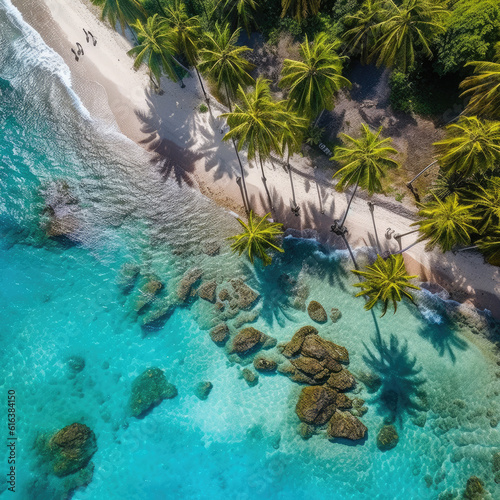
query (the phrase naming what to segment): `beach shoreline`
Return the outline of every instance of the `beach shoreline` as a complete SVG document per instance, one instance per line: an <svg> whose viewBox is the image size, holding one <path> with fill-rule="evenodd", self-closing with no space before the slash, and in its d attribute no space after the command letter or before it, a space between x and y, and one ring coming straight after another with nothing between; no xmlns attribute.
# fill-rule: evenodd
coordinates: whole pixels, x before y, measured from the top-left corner
<svg viewBox="0 0 500 500"><path fill-rule="evenodd" d="M240 169L231 145L222 141L224 121L218 117L226 109L213 101L209 112L203 113L198 109L204 98L196 78L186 78L186 89L166 79L162 79L163 96L151 92L149 78L145 68L134 71L132 60L126 53L132 45L97 17L99 11L86 0L77 0L70 5L60 0L12 0L13 5L20 11L25 21L39 33L47 45L60 54L70 69L73 89L93 117L120 131L143 148L151 151L167 176L174 176L179 184L185 183L197 189L220 205L240 215L245 215L238 180ZM341 217L347 205L349 194L335 193L330 175L316 168L306 159L296 155L292 160L296 197L301 209L301 216L296 218L290 210L292 195L288 174L278 162L266 164L266 174L274 207L273 216L286 227L302 231L305 236L312 231L321 242L337 248L345 248L341 238L329 231L332 221ZM447 253L442 255L439 251L425 252L423 241L404 253L409 274L419 274L420 280L437 283L448 291L452 299L482 309L488 309L494 318L500 320L500 268L485 264L482 256L475 252ZM409 231L412 220L394 210L380 198L375 198L376 207L372 213L365 200L360 198L354 200L347 220L349 244L354 248L363 246L378 247L380 252L400 250L395 239L385 237L386 229L402 234ZM257 213L265 214L270 208L262 185L260 169L256 166L248 169L246 155L242 154L246 183L251 205ZM77 62L70 49L79 41L86 52ZM86 42L83 28L91 31L97 38L97 46ZM403 248L414 242L414 234L402 239Z"/></svg>

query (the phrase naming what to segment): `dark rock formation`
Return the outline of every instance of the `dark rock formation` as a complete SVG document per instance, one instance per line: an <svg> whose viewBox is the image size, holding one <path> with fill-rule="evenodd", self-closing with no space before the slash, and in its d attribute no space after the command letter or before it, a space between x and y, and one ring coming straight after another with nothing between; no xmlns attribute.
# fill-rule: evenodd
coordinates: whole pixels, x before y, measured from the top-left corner
<svg viewBox="0 0 500 500"><path fill-rule="evenodd" d="M320 323L325 323L328 318L325 310L319 302L315 301L311 301L308 306L307 310L310 317L313 321Z"/></svg>
<svg viewBox="0 0 500 500"><path fill-rule="evenodd" d="M43 213L49 217L49 221L45 228L47 236L51 237L68 236L76 232L80 229L81 224L78 217L80 211L77 198L72 195L70 188L67 182L63 180L58 180L49 186L42 194L45 199L45 205Z"/></svg>
<svg viewBox="0 0 500 500"><path fill-rule="evenodd" d="M471 476L467 481L465 491L462 497L467 500L482 500L484 497L486 492L484 486L484 484L482 480L476 476Z"/></svg>
<svg viewBox="0 0 500 500"><path fill-rule="evenodd" d="M313 336L307 336L302 344L301 353L305 356L312 357L325 362L326 367L333 371L340 371L341 365L339 369L339 363L349 363L349 357L347 349L322 338L318 335Z"/></svg>
<svg viewBox="0 0 500 500"><path fill-rule="evenodd" d="M399 441L399 437L396 429L394 425L386 425L381 428L377 437L377 447L382 451L386 451L391 449L395 447Z"/></svg>
<svg viewBox="0 0 500 500"><path fill-rule="evenodd" d="M241 312L235 319L233 323L234 328L238 329L242 327L243 325L248 323L252 323L258 319L260 312L259 310L255 309L254 310Z"/></svg>
<svg viewBox="0 0 500 500"><path fill-rule="evenodd" d="M219 296L219 300L223 301L230 300L230 295L227 289L222 289L219 293L218 298Z"/></svg>
<svg viewBox="0 0 500 500"><path fill-rule="evenodd" d="M353 407L351 411L352 414L358 418L363 416L368 410L368 408L364 405L365 401L363 399L359 398L354 398L352 401L352 405Z"/></svg>
<svg viewBox="0 0 500 500"><path fill-rule="evenodd" d="M266 372L271 372L275 371L277 367L277 363L275 360L271 359L261 356L257 357L253 360L253 362L254 367L257 371Z"/></svg>
<svg viewBox="0 0 500 500"><path fill-rule="evenodd" d="M224 345L227 341L229 337L229 330L228 326L224 323L220 323L220 324L214 327L210 332L210 336L213 342L219 345Z"/></svg>
<svg viewBox="0 0 500 500"><path fill-rule="evenodd" d="M298 426L297 430L298 434L305 440L306 440L312 437L315 433L315 428L312 426L303 422Z"/></svg>
<svg viewBox="0 0 500 500"><path fill-rule="evenodd" d="M344 410L351 409L353 406L353 402L347 395L343 393L338 392L336 393L335 402L335 406L339 409L346 409Z"/></svg>
<svg viewBox="0 0 500 500"><path fill-rule="evenodd" d="M258 382L258 375L251 370L247 368L244 368L241 372L241 374L242 378L246 381L249 386L255 386Z"/></svg>
<svg viewBox="0 0 500 500"><path fill-rule="evenodd" d="M259 349L264 345L266 347L271 347L272 345L276 345L276 340L266 335L252 327L247 327L240 331L235 337L232 342L232 345L229 354L236 353L243 356L252 353Z"/></svg>
<svg viewBox="0 0 500 500"><path fill-rule="evenodd" d="M70 371L71 372L75 374L81 372L85 367L85 360L83 357L75 355L68 358L67 363L68 367Z"/></svg>
<svg viewBox="0 0 500 500"><path fill-rule="evenodd" d="M117 281L117 285L121 292L126 295L130 293L134 287L139 276L140 271L140 267L136 264L132 263L126 263L122 265L118 275Z"/></svg>
<svg viewBox="0 0 500 500"><path fill-rule="evenodd" d="M290 357L297 355L300 351L306 336L311 335L317 335L318 331L317 329L311 326L304 326L297 331L293 336L291 340L287 343L282 352L283 356Z"/></svg>
<svg viewBox="0 0 500 500"><path fill-rule="evenodd" d="M185 272L177 288L177 295L178 299L181 303L186 302L188 298L194 294L193 290L193 286L200 280L203 274L202 269L198 268L193 268Z"/></svg>
<svg viewBox="0 0 500 500"><path fill-rule="evenodd" d="M336 323L342 316L342 314L340 310L336 308L332 308L330 314L330 318L333 323Z"/></svg>
<svg viewBox="0 0 500 500"><path fill-rule="evenodd" d="M145 415L151 409L161 403L162 400L177 397L177 388L172 384L168 383L163 371L158 368L154 367L148 369L140 375L133 381L129 406L133 416L139 418Z"/></svg>
<svg viewBox="0 0 500 500"><path fill-rule="evenodd" d="M206 382L201 382L196 386L195 391L195 395L201 400L206 400L208 397L213 387L213 384L209 381L204 381Z"/></svg>
<svg viewBox="0 0 500 500"><path fill-rule="evenodd" d="M336 392L327 387L319 386L309 386L303 388L296 406L296 413L300 420L309 424L321 425L326 423L336 411L335 403L336 397Z"/></svg>
<svg viewBox="0 0 500 500"><path fill-rule="evenodd" d="M237 306L239 310L248 310L252 308L260 297L258 293L245 284L242 279L231 279L230 282L234 292L233 296L237 302Z"/></svg>
<svg viewBox="0 0 500 500"><path fill-rule="evenodd" d="M369 372L357 372L357 377L366 387L369 393L373 393L378 391L382 384L381 377L376 374Z"/></svg>
<svg viewBox="0 0 500 500"><path fill-rule="evenodd" d="M340 391L344 391L349 390L355 387L356 381L353 375L346 369L343 369L339 372L331 374L327 381L327 385L332 388Z"/></svg>
<svg viewBox="0 0 500 500"><path fill-rule="evenodd" d="M322 380L328 376L330 372L317 360L313 358L302 356L294 359L290 361L293 366L308 376L318 381Z"/></svg>
<svg viewBox="0 0 500 500"><path fill-rule="evenodd" d="M74 473L87 466L92 456L97 450L96 438L94 432L84 424L74 423L65 427L52 436L48 442L47 447L50 453L50 458L52 469L54 474L61 477Z"/></svg>
<svg viewBox="0 0 500 500"><path fill-rule="evenodd" d="M202 284L199 288L197 293L199 297L211 303L215 303L216 299L216 290L217 284L215 280L212 280Z"/></svg>
<svg viewBox="0 0 500 500"><path fill-rule="evenodd" d="M202 250L206 255L211 256L215 256L219 254L220 252L220 243L216 242L207 242L202 246Z"/></svg>
<svg viewBox="0 0 500 500"><path fill-rule="evenodd" d="M334 413L329 422L327 430L327 435L331 438L344 438L352 440L357 440L361 439L365 436L367 429L365 425L349 412L338 411Z"/></svg>
<svg viewBox="0 0 500 500"><path fill-rule="evenodd" d="M139 290L140 294L135 304L135 311L140 312L144 307L152 302L157 294L160 292L164 285L159 280L152 276Z"/></svg>

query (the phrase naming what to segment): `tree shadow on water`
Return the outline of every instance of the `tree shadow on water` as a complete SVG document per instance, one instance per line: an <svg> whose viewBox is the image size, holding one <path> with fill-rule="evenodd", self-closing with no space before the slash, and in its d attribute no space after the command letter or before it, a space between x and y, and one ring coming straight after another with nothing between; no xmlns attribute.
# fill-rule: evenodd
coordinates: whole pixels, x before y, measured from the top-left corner
<svg viewBox="0 0 500 500"><path fill-rule="evenodd" d="M401 420L405 413L413 415L423 408L414 400L421 391L421 386L425 383L425 379L421 376L422 368L417 366L417 358L410 354L407 342L402 342L392 333L388 341L382 338L375 315L372 310L376 331L375 337L371 339L372 344L371 348L364 344L368 354L363 356L364 361L373 372L380 377L381 387L373 402L378 405L381 413L390 414L392 420Z"/></svg>
<svg viewBox="0 0 500 500"><path fill-rule="evenodd" d="M424 339L430 342L431 344L441 357L448 355L454 364L456 360L455 350L464 351L468 349L467 342L460 337L455 328L447 322L439 324L429 324L424 326L419 329L418 334Z"/></svg>

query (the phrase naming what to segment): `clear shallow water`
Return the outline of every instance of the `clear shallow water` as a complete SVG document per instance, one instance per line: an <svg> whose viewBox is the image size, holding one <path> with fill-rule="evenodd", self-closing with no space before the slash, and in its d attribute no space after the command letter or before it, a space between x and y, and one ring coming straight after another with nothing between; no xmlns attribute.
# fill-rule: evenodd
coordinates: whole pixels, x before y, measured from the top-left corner
<svg viewBox="0 0 500 500"><path fill-rule="evenodd" d="M74 494L75 499L235 498L240 499L433 499L445 491L461 495L467 478L475 473L485 481L492 498L500 498L500 488L493 482L492 455L500 450L500 434L490 421L500 417L498 370L491 345L447 320L443 303L422 291L419 308L403 305L396 315L377 320L378 334L372 315L362 310L361 299L354 299L348 256L306 240L286 239L287 252L269 269L254 271L223 247L220 256L209 257L201 251L205 242L220 241L238 229L233 217L186 186L162 178L160 170L143 151L118 134L93 122L68 87L69 71L26 25L13 18L13 10L6 0L0 0L0 288L0 346L1 350L0 379L3 394L12 387L18 393L19 498L53 499L60 480L45 477L37 467L32 444L39 432L52 432L75 421L86 423L96 432L98 447L92 484ZM331 443L320 434L304 442L295 431L299 422L293 410L301 387L281 375L261 376L258 385L250 388L239 376L240 366L230 363L225 353L210 340L207 329L212 317L211 307L203 301L176 310L159 331L145 332L133 310L138 290L125 297L116 286L119 270L124 262L134 262L166 283L165 296L174 291L183 272L196 265L220 283L240 274L261 294L260 317L252 326L286 342L300 326L311 323L306 313L292 308L277 283L284 272L301 279L311 288L309 299L319 300L327 310L336 306L344 314L340 322L319 327L321 335L349 348L352 373L370 371L382 377L383 386L377 393L369 394L361 383L357 396L366 400L369 412L362 418L370 433L363 444ZM54 181L64 179L78 200L80 227L73 241L48 239L43 231L43 194ZM159 366L178 388L179 397L165 401L142 420L131 418L126 412L132 380L150 366ZM396 423L401 441L394 450L383 453L376 448L376 435L388 413L382 394L392 390L400 395ZM192 394L195 384L208 379L215 385L207 401L200 401ZM68 373L67 358L76 354L85 358L85 370L73 377ZM419 405L427 407L425 428L413 424Z"/></svg>

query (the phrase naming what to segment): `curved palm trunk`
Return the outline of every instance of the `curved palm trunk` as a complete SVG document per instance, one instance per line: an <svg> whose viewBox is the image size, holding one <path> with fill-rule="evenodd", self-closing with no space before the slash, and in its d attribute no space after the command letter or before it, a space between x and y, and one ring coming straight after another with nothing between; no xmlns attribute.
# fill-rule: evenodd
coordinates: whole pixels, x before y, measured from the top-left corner
<svg viewBox="0 0 500 500"><path fill-rule="evenodd" d="M267 185L267 180L264 173L262 157L261 158L259 154L259 158L261 169L262 175L262 179L265 189L268 198L270 209L274 211L274 207L272 201Z"/></svg>
<svg viewBox="0 0 500 500"><path fill-rule="evenodd" d="M343 227L348 213L350 209L352 202L357 190L359 183L361 173L361 169L360 169L354 190L348 203L348 205L345 213L340 224L340 227Z"/></svg>
<svg viewBox="0 0 500 500"><path fill-rule="evenodd" d="M201 76L197 67L197 65L194 65L195 70L197 74L201 87L204 94L205 99L208 105L209 107L210 105L210 103L208 95L205 89L204 85L202 81Z"/></svg>
<svg viewBox="0 0 500 500"><path fill-rule="evenodd" d="M293 205L292 212L297 216L299 215L300 207L297 205L296 200L294 187L291 169L289 161L290 157L290 152L291 151L287 150L287 166L291 185L292 193Z"/></svg>
<svg viewBox="0 0 500 500"><path fill-rule="evenodd" d="M439 161L435 159L432 163L427 166L422 170L410 181L406 184L406 185L410 190L414 196L417 202L419 202L420 198L418 194L413 187L412 184L417 179L430 168L435 165Z"/></svg>

